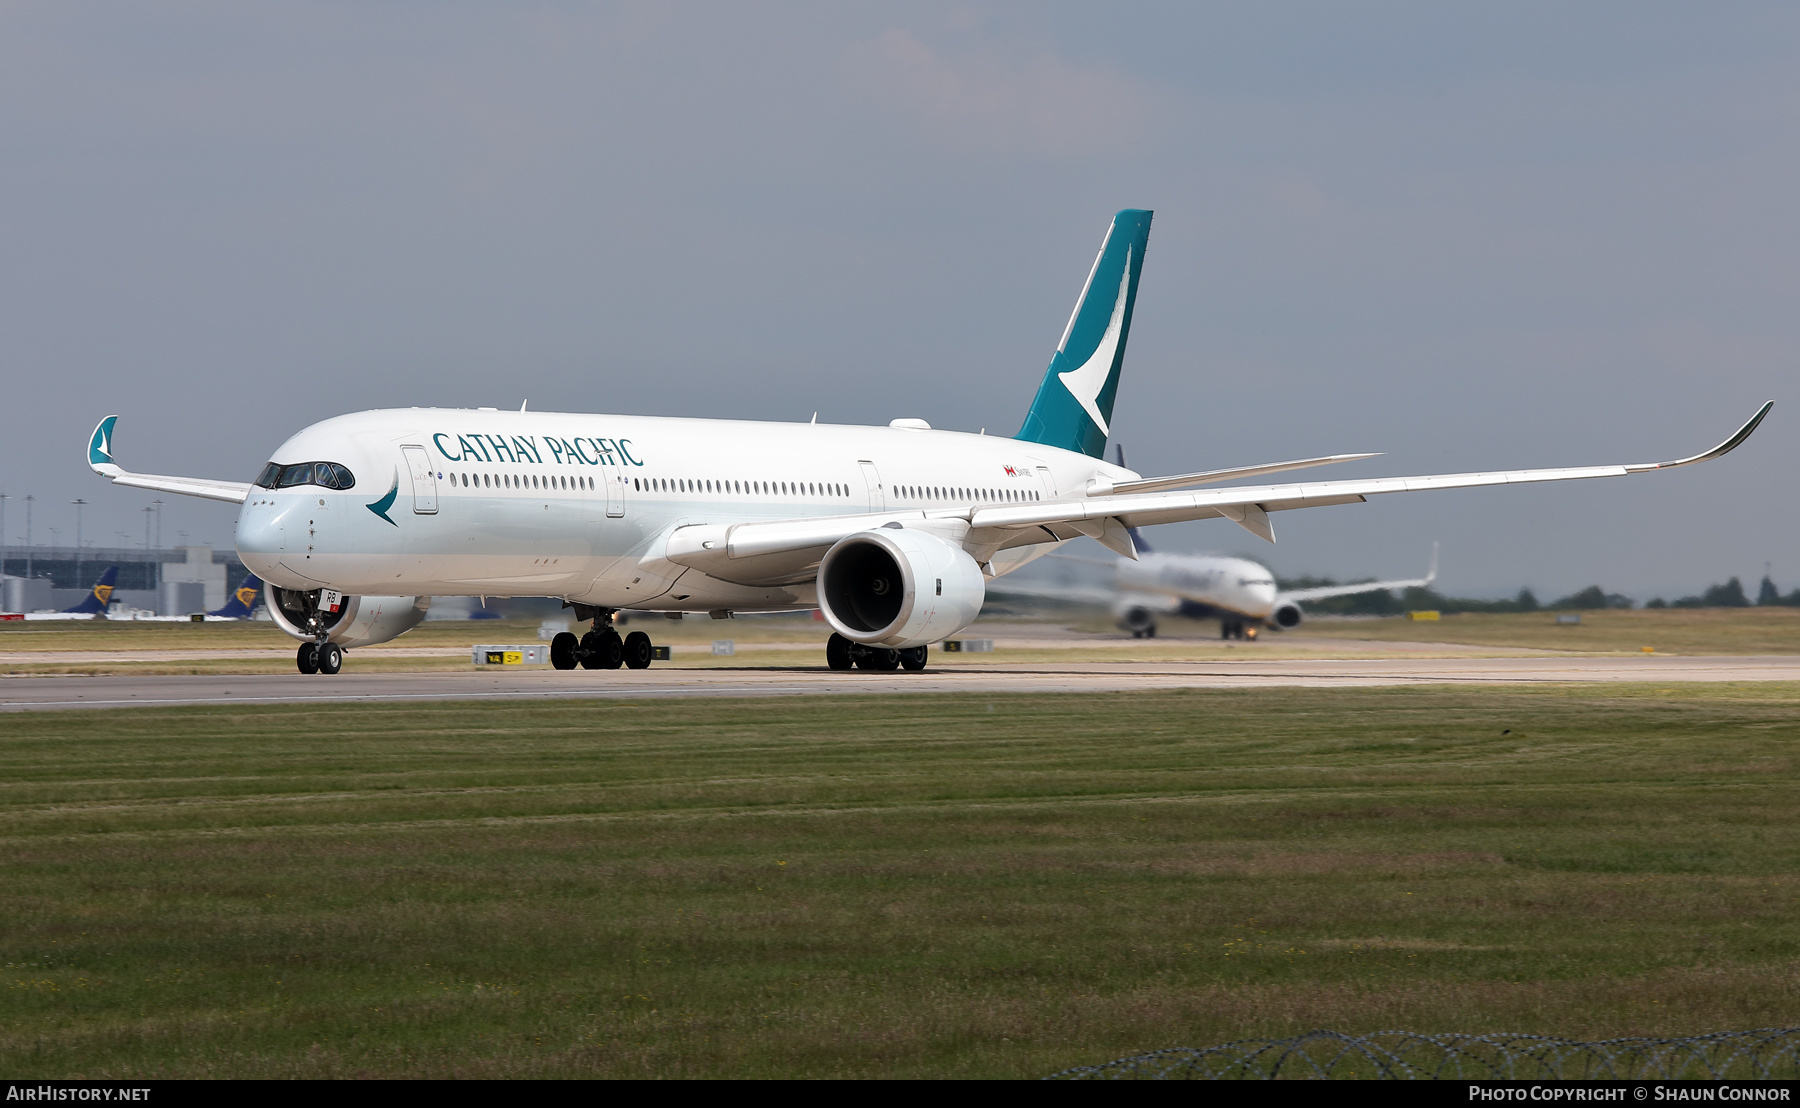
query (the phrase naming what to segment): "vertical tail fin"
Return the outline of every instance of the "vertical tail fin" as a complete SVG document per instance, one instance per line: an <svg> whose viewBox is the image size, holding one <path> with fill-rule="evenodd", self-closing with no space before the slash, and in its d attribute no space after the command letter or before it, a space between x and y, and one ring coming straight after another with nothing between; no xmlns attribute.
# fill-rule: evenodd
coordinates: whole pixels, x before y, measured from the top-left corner
<svg viewBox="0 0 1800 1108"><path fill-rule="evenodd" d="M250 618L258 601L263 582L253 573L249 573L243 580L223 607L207 614L215 616L244 619Z"/></svg>
<svg viewBox="0 0 1800 1108"><path fill-rule="evenodd" d="M1084 288L1017 438L1102 457L1107 437L1153 212L1128 208L1116 213Z"/></svg>
<svg viewBox="0 0 1800 1108"><path fill-rule="evenodd" d="M115 565L106 569L92 587L89 596L73 607L63 610L65 614L100 614L106 611L111 602L119 571L119 567Z"/></svg>

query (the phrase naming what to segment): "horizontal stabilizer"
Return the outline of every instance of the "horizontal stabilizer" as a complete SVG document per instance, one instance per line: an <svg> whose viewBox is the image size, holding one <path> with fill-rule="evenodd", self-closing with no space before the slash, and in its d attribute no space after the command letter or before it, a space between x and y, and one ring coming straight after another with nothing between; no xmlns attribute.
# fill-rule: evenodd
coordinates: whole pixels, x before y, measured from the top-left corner
<svg viewBox="0 0 1800 1108"><path fill-rule="evenodd" d="M1352 453L1283 462L1113 483L1109 494L1120 494L1159 491L1257 476L1378 457L1380 453ZM1104 496L1108 493L1096 489L1096 494Z"/></svg>

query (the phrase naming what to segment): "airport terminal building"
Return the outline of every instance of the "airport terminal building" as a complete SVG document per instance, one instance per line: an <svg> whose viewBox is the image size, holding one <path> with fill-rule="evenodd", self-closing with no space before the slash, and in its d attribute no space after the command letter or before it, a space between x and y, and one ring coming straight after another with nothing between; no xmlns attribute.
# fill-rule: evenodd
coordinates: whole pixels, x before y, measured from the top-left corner
<svg viewBox="0 0 1800 1108"><path fill-rule="evenodd" d="M248 572L233 551L216 551L206 544L168 549L39 546L0 548L0 570L4 575L0 611L27 612L70 607L84 599L100 574L117 564L119 574L112 600L119 604L164 615L184 615L223 607L229 590Z"/></svg>

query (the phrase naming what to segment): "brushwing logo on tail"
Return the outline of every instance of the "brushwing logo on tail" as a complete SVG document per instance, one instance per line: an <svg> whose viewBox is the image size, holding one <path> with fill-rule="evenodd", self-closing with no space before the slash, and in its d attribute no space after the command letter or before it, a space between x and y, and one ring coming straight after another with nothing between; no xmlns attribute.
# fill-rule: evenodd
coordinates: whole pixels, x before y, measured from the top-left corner
<svg viewBox="0 0 1800 1108"><path fill-rule="evenodd" d="M1122 333L1131 275L1132 249L1128 246L1116 300L1106 329L1099 344L1086 362L1077 369L1058 374L1059 379L1070 394L1081 406L1104 435L1110 435L1109 423L1096 403L1111 374Z"/></svg>
<svg viewBox="0 0 1800 1108"><path fill-rule="evenodd" d="M1143 209L1123 209L1115 215L1065 329L1016 438L1100 458L1104 452L1132 322L1133 310L1153 212Z"/></svg>
<svg viewBox="0 0 1800 1108"><path fill-rule="evenodd" d="M111 448L111 436L118 417L116 415L105 418L96 428L90 443L89 465L103 465L112 463Z"/></svg>
<svg viewBox="0 0 1800 1108"><path fill-rule="evenodd" d="M398 475L396 470L394 474L392 487L384 496L375 502L370 503L365 506L383 520L397 527L397 523L387 514L397 498L398 486Z"/></svg>

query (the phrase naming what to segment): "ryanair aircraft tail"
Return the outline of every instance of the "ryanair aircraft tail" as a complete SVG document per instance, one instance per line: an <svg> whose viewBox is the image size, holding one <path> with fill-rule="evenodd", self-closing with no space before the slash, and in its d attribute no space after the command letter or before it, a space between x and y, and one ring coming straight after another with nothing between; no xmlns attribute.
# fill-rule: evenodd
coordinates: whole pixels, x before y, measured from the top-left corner
<svg viewBox="0 0 1800 1108"><path fill-rule="evenodd" d="M243 580L223 607L207 614L211 616L244 619L250 618L259 599L263 583L255 573L249 573Z"/></svg>
<svg viewBox="0 0 1800 1108"><path fill-rule="evenodd" d="M1017 438L1102 457L1107 438L1153 212L1128 208L1116 214L1093 268Z"/></svg>
<svg viewBox="0 0 1800 1108"><path fill-rule="evenodd" d="M63 610L64 614L103 614L110 605L120 567L114 565L105 570L92 588L88 597L73 607Z"/></svg>

